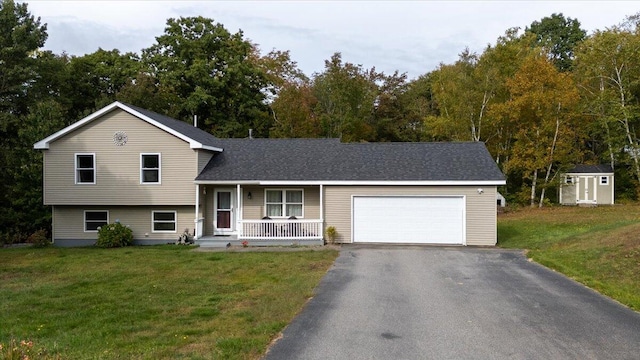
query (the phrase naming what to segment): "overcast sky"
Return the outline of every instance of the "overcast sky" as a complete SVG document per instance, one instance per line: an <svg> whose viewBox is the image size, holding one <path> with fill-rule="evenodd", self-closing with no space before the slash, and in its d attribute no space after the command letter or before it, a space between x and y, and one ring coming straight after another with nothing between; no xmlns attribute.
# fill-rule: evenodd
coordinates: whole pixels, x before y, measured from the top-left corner
<svg viewBox="0 0 640 360"><path fill-rule="evenodd" d="M566 17L576 18L589 33L597 29L603 30L622 21L627 16L640 12L640 3L636 1L375 1L95 1L53 1L31 0L28 7L32 14L48 25L48 38L44 49L78 55L95 52L99 47L108 50L116 48L123 52L137 52L154 44L156 37L162 35L168 18L184 16L205 16L222 24L231 32L243 31L246 38L258 44L263 54L273 49L290 50L292 58L307 75L322 71L325 62L334 52L341 52L344 60L389 73L398 70L413 78L433 70L442 62L451 64L465 47L479 53L511 27L523 27L554 13L562 13Z"/></svg>

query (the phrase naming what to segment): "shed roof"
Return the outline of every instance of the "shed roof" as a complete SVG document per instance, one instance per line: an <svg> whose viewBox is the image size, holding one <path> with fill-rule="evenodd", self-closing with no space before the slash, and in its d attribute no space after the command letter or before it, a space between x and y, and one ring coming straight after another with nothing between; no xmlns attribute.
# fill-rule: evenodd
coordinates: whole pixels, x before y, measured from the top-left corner
<svg viewBox="0 0 640 360"><path fill-rule="evenodd" d="M611 166L606 164L592 165L579 164L572 169L566 172L569 173L594 173L592 174L599 173L613 173L614 171Z"/></svg>

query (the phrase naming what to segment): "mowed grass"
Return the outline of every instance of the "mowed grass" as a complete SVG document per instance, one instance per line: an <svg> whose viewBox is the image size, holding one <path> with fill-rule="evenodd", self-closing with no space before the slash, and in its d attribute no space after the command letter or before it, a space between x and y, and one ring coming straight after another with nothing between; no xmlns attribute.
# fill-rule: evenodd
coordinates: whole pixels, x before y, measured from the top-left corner
<svg viewBox="0 0 640 360"><path fill-rule="evenodd" d="M338 254L335 250L287 252L195 252L179 246L161 246L112 249L82 248L0 249L0 343L8 344L10 340L32 340L37 348L44 347L48 354L73 359L251 359L261 357L269 344L301 309Z"/></svg>
<svg viewBox="0 0 640 360"><path fill-rule="evenodd" d="M604 206L593 208L567 207L558 207L538 209L525 209L499 215L498 220L498 245L504 248L520 248L528 250L527 255L535 261L560 272L636 310L640 310L640 204Z"/></svg>

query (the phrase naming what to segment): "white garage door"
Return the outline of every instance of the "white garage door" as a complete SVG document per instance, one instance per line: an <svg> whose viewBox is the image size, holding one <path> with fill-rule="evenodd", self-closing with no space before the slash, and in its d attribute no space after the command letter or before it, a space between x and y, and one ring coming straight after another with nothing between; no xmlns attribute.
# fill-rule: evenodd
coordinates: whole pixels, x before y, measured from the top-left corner
<svg viewBox="0 0 640 360"><path fill-rule="evenodd" d="M382 243L414 243L437 244L464 244L464 197L393 196L353 196L353 242Z"/></svg>

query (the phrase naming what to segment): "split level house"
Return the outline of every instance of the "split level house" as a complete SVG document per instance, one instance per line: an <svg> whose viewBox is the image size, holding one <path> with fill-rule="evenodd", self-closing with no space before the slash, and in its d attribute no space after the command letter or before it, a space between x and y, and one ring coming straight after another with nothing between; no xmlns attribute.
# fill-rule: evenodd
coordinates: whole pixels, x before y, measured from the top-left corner
<svg viewBox="0 0 640 360"><path fill-rule="evenodd" d="M432 143L342 143L337 139L220 139L187 123L131 105L115 102L36 143L34 147L44 152L44 204L52 206L52 238L57 246L86 246L96 242L98 227L116 221L132 228L136 244L156 244L174 242L186 229L200 246L223 246L247 241L251 245L323 244L326 227L335 227L337 243L374 243L484 245L496 245L496 187L505 184L505 179L482 142Z"/></svg>

